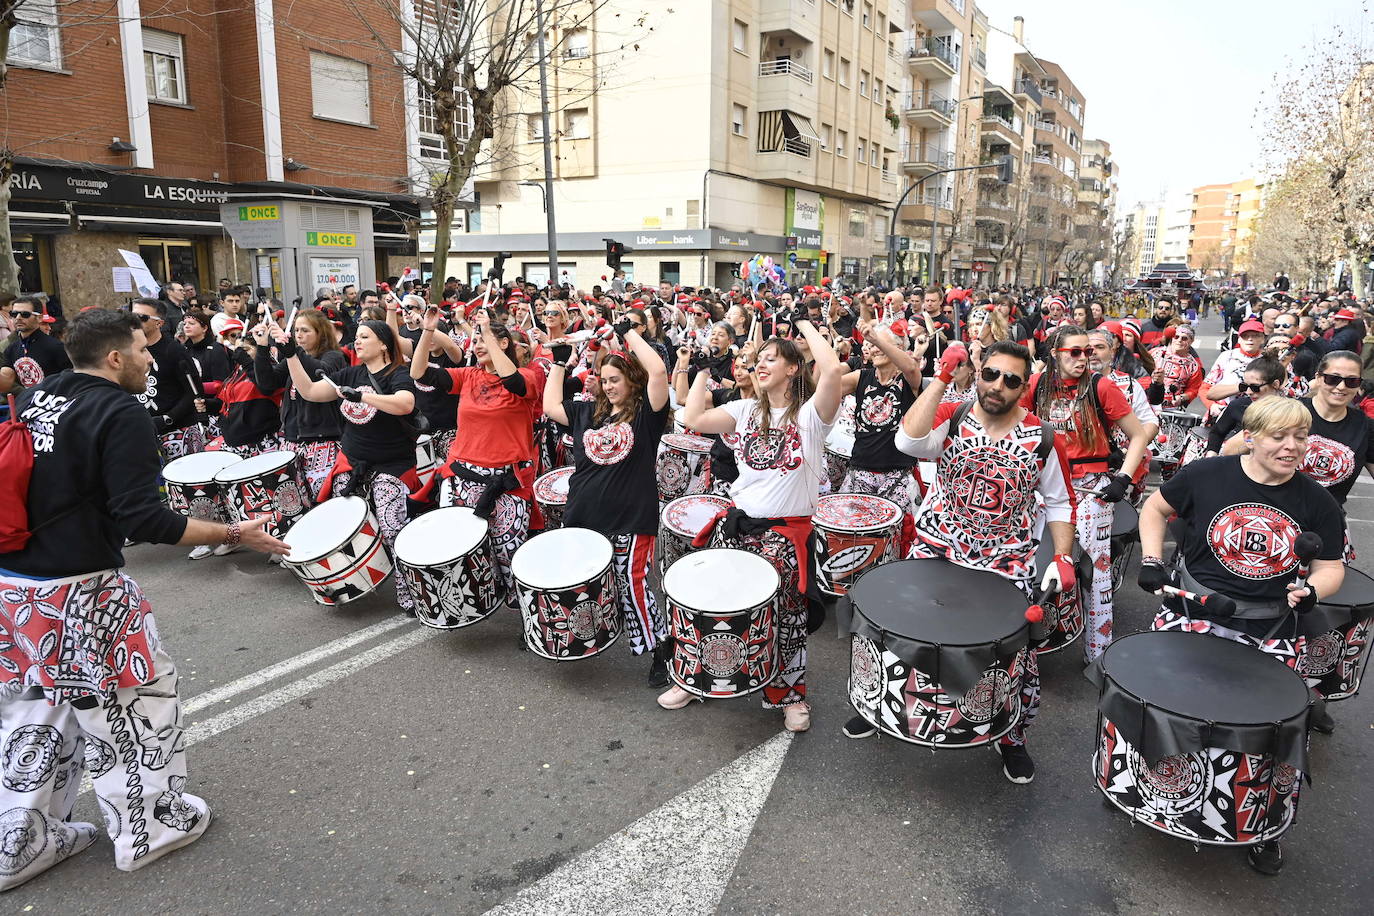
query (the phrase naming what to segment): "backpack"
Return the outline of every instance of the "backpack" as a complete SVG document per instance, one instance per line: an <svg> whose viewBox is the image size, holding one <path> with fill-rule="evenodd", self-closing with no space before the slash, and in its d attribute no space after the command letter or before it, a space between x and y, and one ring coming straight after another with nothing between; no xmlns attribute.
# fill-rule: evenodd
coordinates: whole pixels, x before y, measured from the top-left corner
<svg viewBox="0 0 1374 916"><path fill-rule="evenodd" d="M34 460L33 440L28 427L19 417L15 397L8 395L9 417L0 426L0 466L6 470L0 477L0 553L15 552L24 549L30 537L26 504Z"/></svg>

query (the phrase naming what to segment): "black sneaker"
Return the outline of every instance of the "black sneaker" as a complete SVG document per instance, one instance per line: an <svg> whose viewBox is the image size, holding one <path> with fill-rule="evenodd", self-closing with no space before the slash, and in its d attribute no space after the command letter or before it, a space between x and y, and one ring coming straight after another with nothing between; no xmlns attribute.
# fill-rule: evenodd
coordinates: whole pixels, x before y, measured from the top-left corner
<svg viewBox="0 0 1374 916"><path fill-rule="evenodd" d="M1335 729L1335 722L1328 710L1327 704L1323 701L1318 701L1313 707L1310 717L1310 723L1311 729L1325 735L1331 735Z"/></svg>
<svg viewBox="0 0 1374 916"><path fill-rule="evenodd" d="M650 670L648 676L648 686L652 688L660 688L668 686L670 682L666 659L655 652L652 657Z"/></svg>
<svg viewBox="0 0 1374 916"><path fill-rule="evenodd" d="M878 729L866 719L861 716L856 715L846 722L842 729L844 736L855 739L861 739L873 736L877 733Z"/></svg>
<svg viewBox="0 0 1374 916"><path fill-rule="evenodd" d="M1032 758L1024 745L1011 745L999 744L998 749L1003 761L1003 773L1010 782L1017 784L1027 784L1033 781L1035 773L1035 767Z"/></svg>
<svg viewBox="0 0 1374 916"><path fill-rule="evenodd" d="M1247 854L1247 858L1251 867L1263 874L1272 876L1279 874L1283 867L1283 858L1279 841L1272 840L1267 842L1249 847Z"/></svg>

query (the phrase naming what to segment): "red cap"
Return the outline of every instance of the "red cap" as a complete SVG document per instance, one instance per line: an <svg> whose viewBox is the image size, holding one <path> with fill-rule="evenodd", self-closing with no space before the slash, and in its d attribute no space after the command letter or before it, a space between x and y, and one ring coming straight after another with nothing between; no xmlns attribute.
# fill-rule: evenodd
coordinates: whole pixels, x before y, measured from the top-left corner
<svg viewBox="0 0 1374 916"><path fill-rule="evenodd" d="M1354 310L1347 307L1344 307L1335 312L1332 317L1333 319L1344 320L1355 320L1359 317Z"/></svg>
<svg viewBox="0 0 1374 916"><path fill-rule="evenodd" d="M222 336L229 332L235 331L240 332L244 331L244 326L243 322L235 318L229 318L224 323L219 332L219 335Z"/></svg>
<svg viewBox="0 0 1374 916"><path fill-rule="evenodd" d="M1257 319L1252 318L1243 322L1238 331L1238 335L1243 335L1247 333L1253 332L1262 334L1266 333L1263 323Z"/></svg>
<svg viewBox="0 0 1374 916"><path fill-rule="evenodd" d="M1106 321L1101 324L1100 328L1114 335L1119 341L1123 341L1123 331L1121 323L1117 321Z"/></svg>

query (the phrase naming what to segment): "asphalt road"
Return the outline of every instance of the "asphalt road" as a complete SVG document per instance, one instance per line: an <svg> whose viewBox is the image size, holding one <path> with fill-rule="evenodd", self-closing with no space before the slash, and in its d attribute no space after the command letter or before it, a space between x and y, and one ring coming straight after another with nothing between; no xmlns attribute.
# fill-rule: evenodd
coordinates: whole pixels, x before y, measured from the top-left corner
<svg viewBox="0 0 1374 916"><path fill-rule="evenodd" d="M142 546L127 551L128 564L154 604L161 632L178 664L190 723L190 789L210 801L217 819L204 839L133 875L114 870L107 840L3 898L4 911L40 913L520 913L958 913L1367 913L1374 886L1366 852L1374 846L1374 711L1370 693L1332 706L1338 732L1312 740L1312 783L1285 843L1287 868L1279 879L1253 873L1237 849L1195 847L1131 822L1102 805L1089 768L1096 740L1093 690L1083 677L1077 648L1042 659L1043 706L1029 737L1038 775L1028 787L1008 783L992 750L933 752L888 739L846 740L848 647L828 626L811 640L812 731L794 738L781 733L781 715L742 699L662 712L645 684L646 664L618 647L597 659L560 665L517 651L514 615L449 634L435 634L397 616L390 589L339 609L319 608L290 574L246 553L192 563L177 548ZM1374 558L1374 483L1365 478L1349 502L1358 552ZM1130 583L1117 598L1118 634L1146 628L1154 603ZM77 815L100 822L94 798L84 795ZM1200 340L1210 362L1216 338Z"/></svg>

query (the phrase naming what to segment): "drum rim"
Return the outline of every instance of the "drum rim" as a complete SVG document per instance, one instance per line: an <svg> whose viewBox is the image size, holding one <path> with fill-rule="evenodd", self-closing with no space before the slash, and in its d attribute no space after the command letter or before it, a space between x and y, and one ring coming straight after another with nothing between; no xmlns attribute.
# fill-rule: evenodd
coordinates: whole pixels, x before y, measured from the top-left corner
<svg viewBox="0 0 1374 916"><path fill-rule="evenodd" d="M900 506L894 501L875 494L862 494L840 493L821 496L817 501L817 508L812 520L813 526L827 532L850 534L858 534L873 533L891 530L895 526L900 527L903 516ZM895 514L894 518L887 523L864 527L838 527L832 522L827 522L818 518L821 503L827 500L831 500L859 496L882 501L888 503Z"/></svg>
<svg viewBox="0 0 1374 916"><path fill-rule="evenodd" d="M482 533L472 545L465 550L459 550L451 556L428 563L412 562L403 558L401 554L402 540L407 530L417 523L434 524L426 521L449 511L463 511L475 518L471 509L466 507L442 507L409 520L397 535L392 551L395 561L413 568L428 569L453 563L480 547L483 540L490 540L489 524L481 524ZM451 535L442 540L445 545L454 543ZM418 536L421 530L417 528L413 536Z"/></svg>
<svg viewBox="0 0 1374 916"><path fill-rule="evenodd" d="M573 466L565 466L548 471L536 478L531 486L531 490L536 502L541 505L567 506L567 490L562 494L562 500L558 501L540 498L540 483L561 473L563 478L570 478L574 470Z"/></svg>
<svg viewBox="0 0 1374 916"><path fill-rule="evenodd" d="M219 472L246 460L227 451L217 451L215 452L200 452L176 458L164 465L161 472L164 481L182 486L193 485L201 485L220 482L216 479ZM228 456L232 459L220 466L207 480L185 480L168 477L166 472L178 462L186 461L190 465L189 459L200 459L204 456L219 455Z"/></svg>
<svg viewBox="0 0 1374 916"><path fill-rule="evenodd" d="M680 537L694 538L696 533L683 531L672 526L669 522L668 511L675 504L681 501L691 499L695 500L699 499L714 500L720 501L720 507L725 508L730 505L730 501L724 497L709 493L699 493L695 494L688 494L671 500L664 504L660 514L660 528Z"/></svg>
<svg viewBox="0 0 1374 916"><path fill-rule="evenodd" d="M604 566L588 577L557 585L536 585L521 577L515 570L515 561L521 549L534 542L536 537L529 538L511 555L511 575L515 581L529 590L542 592L561 591L599 578L614 567L614 546L605 535L590 529L573 526L543 532L538 537L553 535L561 538L566 537L557 532L580 532L593 534L602 538L610 548L610 556Z"/></svg>
<svg viewBox="0 0 1374 916"><path fill-rule="evenodd" d="M673 450L688 453L703 454L708 453L714 443L707 437L686 433L669 433L660 437L664 446ZM692 447L677 447L671 440L688 439Z"/></svg>
<svg viewBox="0 0 1374 916"><path fill-rule="evenodd" d="M738 616L743 615L778 599L781 587L781 577L771 563L759 555L739 548L721 547L711 547L689 552L680 557L664 571L660 581L665 600L694 613L721 616ZM773 575L774 586L768 597L744 607L726 611L699 608L672 595L667 586L667 577L678 563L691 559L697 560L705 559L706 555L718 551L728 551L742 554L756 558L765 564Z"/></svg>
<svg viewBox="0 0 1374 916"><path fill-rule="evenodd" d="M261 475L280 471L299 461L299 454L293 450L280 449L262 453L243 459L239 462L227 466L215 475L216 482L225 483L234 483L252 479ZM291 456L279 464L265 466L261 469L245 476L221 478L221 474L233 468L238 468L242 465L257 461L272 456Z"/></svg>
<svg viewBox="0 0 1374 916"><path fill-rule="evenodd" d="M340 543L327 552L315 554L308 558L296 559L290 559L290 553L282 555L282 562L286 564L301 566L311 563L315 563L334 552L357 536L371 515L371 509L361 497L352 496L334 498L345 500L358 500L364 507L363 516L353 529L352 533ZM282 538L286 543L290 544L289 537L292 531L296 531L307 516L316 509L331 503L335 499L330 499L317 504L305 513Z"/></svg>
<svg viewBox="0 0 1374 916"><path fill-rule="evenodd" d="M924 558L907 557L870 567L855 582L850 584L847 595L853 615L862 619L873 630L909 641L936 648L970 648L998 644L1005 644L1017 639L1024 632L1027 648L1031 648L1029 624L1022 613L1018 629L1002 637L971 642L934 642L886 628L864 613L860 603L853 599L854 591L866 576L884 567L911 562L939 562L973 572L997 576L989 571L970 569L938 557ZM1006 582L1019 593L1021 589L998 575L999 580ZM851 629L851 636L857 632Z"/></svg>

